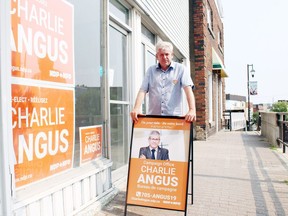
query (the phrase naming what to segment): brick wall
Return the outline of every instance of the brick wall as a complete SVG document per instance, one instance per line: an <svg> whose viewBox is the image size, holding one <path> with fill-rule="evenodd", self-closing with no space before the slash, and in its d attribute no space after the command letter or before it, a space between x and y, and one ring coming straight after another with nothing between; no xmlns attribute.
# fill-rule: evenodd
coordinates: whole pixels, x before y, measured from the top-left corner
<svg viewBox="0 0 288 216"><path fill-rule="evenodd" d="M190 2L190 57L192 77L196 88L194 91L196 102L197 115L196 130L196 139L205 139L210 135L216 132L215 124L209 124L209 94L208 71L212 72L213 65L212 58L212 46L222 61L224 63L224 53L223 40L224 36L223 31L223 25L217 9L214 0L195 0ZM222 106L225 105L225 89L224 80L223 83L222 92L218 92L218 119L215 119L216 115L216 93L217 89L216 85L221 78L219 73L213 71L213 120L218 122L218 125L221 126L221 121L222 113L220 113L220 97L222 97ZM207 20L207 3L213 12L213 31L208 29ZM219 29L222 33L221 47L218 46L218 35Z"/></svg>

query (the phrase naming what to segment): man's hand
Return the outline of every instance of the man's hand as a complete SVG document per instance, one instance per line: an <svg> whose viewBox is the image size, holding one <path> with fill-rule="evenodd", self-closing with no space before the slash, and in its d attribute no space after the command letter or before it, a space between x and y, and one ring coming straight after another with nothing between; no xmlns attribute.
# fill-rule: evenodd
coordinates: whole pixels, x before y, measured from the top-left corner
<svg viewBox="0 0 288 216"><path fill-rule="evenodd" d="M191 122L196 121L196 113L194 109L190 109L185 116L185 120L188 122Z"/></svg>
<svg viewBox="0 0 288 216"><path fill-rule="evenodd" d="M130 113L130 115L134 123L137 123L138 121L138 116L145 116L145 115L138 112L137 109L133 109Z"/></svg>
<svg viewBox="0 0 288 216"><path fill-rule="evenodd" d="M191 122L196 121L196 112L195 99L191 86L186 86L184 89L184 91L186 95L188 105L189 109L189 110L185 116L185 120L188 122Z"/></svg>
<svg viewBox="0 0 288 216"><path fill-rule="evenodd" d="M144 100L146 93L147 92L139 91L137 96L135 104L133 109L130 113L130 115L134 123L137 123L138 121L138 113L140 116L139 112L140 113L139 111L141 107L142 101Z"/></svg>
<svg viewBox="0 0 288 216"><path fill-rule="evenodd" d="M133 109L130 113L130 115L134 123L137 123L138 121L138 111L135 109Z"/></svg>

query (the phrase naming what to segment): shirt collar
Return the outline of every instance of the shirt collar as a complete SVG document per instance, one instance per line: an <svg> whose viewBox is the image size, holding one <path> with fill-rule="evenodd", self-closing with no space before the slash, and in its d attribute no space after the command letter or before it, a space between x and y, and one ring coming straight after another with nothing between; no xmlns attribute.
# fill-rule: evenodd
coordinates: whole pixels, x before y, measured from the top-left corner
<svg viewBox="0 0 288 216"><path fill-rule="evenodd" d="M157 152L159 147L157 147L156 149L155 147L155 152ZM152 148L149 146L150 151L152 151L153 148Z"/></svg>
<svg viewBox="0 0 288 216"><path fill-rule="evenodd" d="M171 63L167 70L165 71L169 71L170 69L171 67L172 69L175 68L175 62L173 61L171 61ZM158 63L156 67L158 69L162 70L160 64Z"/></svg>

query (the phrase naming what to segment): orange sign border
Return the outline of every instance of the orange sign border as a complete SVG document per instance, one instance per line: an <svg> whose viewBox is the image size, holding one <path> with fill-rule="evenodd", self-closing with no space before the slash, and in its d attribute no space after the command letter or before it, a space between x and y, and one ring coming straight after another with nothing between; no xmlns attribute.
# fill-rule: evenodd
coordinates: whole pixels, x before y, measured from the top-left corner
<svg viewBox="0 0 288 216"><path fill-rule="evenodd" d="M102 157L103 139L103 126L101 125L95 125L91 126L79 127L80 143L80 166L82 165L98 159ZM86 133L90 133L93 137L93 135L100 134L100 150L97 150L92 153L89 153L90 157L84 157L83 149L84 145L86 145L82 139L83 137L81 136L85 135L85 131ZM90 140L92 141L87 141L90 142L95 142L95 140ZM92 155L96 153L96 157L95 155Z"/></svg>
<svg viewBox="0 0 288 216"><path fill-rule="evenodd" d="M53 0L42 2L35 0L31 0L26 2L27 3L25 13L22 11L24 15L19 15L18 1L11 1L11 76L17 78L22 78L46 82L58 83L64 85L75 85L75 64L74 37L74 5L65 0L61 0L59 1ZM20 40L23 37L27 37L27 39L30 43L25 43ZM42 25L42 16L47 16L47 22L45 19ZM48 45L48 40L52 40L53 47ZM38 47L45 46L42 50Z"/></svg>
<svg viewBox="0 0 288 216"><path fill-rule="evenodd" d="M127 191L126 195L125 212L127 211L127 205L141 206L146 207L187 212L187 203L188 189L189 171L191 159L191 152L193 143L192 132L192 124L185 121L185 117L169 116L139 116L139 123L133 124L130 147L130 151L127 186L126 191ZM174 130L183 131L183 136L187 136L187 132L189 135L189 143L183 143L184 146L177 149L185 149L187 144L189 150L185 153L187 158L184 162L176 161L164 161L147 159L145 160L138 158L131 158L131 154L133 149L134 133L134 128L146 130ZM168 187L167 184L160 185L154 181L152 185L150 180L153 179L153 172L154 168L157 175L154 175L154 179L159 178L164 182L164 178L169 179L167 178L173 179L169 181L175 183L177 178L177 188ZM149 181L149 185L147 182L143 185L143 177L146 173L146 181ZM160 175L156 168L161 166L158 170L161 170ZM146 170L150 170L149 178ZM171 193L172 189L175 194ZM181 193L185 191L187 193ZM148 164L146 168L146 164Z"/></svg>
<svg viewBox="0 0 288 216"><path fill-rule="evenodd" d="M74 122L74 102L75 94L74 89L66 88L53 88L50 86L41 86L18 84L12 84L11 88L12 96L11 107L12 105L12 124L14 125L13 132L13 143L15 162L14 166L15 174L15 184L17 189L22 187L45 179L73 168L75 139L74 136L75 127ZM41 149L43 151L38 150L38 157L41 153L40 159L36 157L35 142L37 136L37 145L39 149L41 144L45 144L45 149L49 148L51 153L46 152L44 157L45 151ZM56 139L59 140L58 144L58 148L50 149L48 140ZM15 161L19 159L18 150L20 144L19 137L22 137L21 148L26 150L21 150L22 153L20 165ZM64 152L59 151L61 147ZM56 154L54 149L58 149ZM43 122L41 124L41 117ZM30 151L32 148L32 155ZM27 146L29 146L29 151Z"/></svg>

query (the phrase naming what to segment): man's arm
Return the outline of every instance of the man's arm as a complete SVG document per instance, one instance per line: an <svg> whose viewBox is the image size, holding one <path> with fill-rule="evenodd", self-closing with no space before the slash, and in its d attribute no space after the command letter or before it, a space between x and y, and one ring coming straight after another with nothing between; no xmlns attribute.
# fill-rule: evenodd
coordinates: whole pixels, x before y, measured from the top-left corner
<svg viewBox="0 0 288 216"><path fill-rule="evenodd" d="M137 95L134 107L133 109L130 113L130 115L133 121L136 123L138 122L138 115L140 112L140 108L145 97L146 93L146 92L140 90Z"/></svg>
<svg viewBox="0 0 288 216"><path fill-rule="evenodd" d="M186 95L187 101L189 108L189 110L185 116L185 120L189 122L197 121L196 120L196 109L194 93L193 94L192 87L190 86L186 86L185 88L184 86L184 91Z"/></svg>

